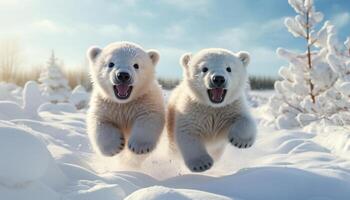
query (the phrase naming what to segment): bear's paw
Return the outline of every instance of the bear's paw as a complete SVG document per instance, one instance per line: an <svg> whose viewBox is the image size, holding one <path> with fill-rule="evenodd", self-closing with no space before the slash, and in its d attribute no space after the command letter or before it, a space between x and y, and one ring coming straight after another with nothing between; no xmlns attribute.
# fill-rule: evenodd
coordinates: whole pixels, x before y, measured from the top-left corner
<svg viewBox="0 0 350 200"><path fill-rule="evenodd" d="M208 170L212 167L214 161L213 160L208 154L200 156L190 159L186 161L185 162L188 168L193 172L202 172Z"/></svg>

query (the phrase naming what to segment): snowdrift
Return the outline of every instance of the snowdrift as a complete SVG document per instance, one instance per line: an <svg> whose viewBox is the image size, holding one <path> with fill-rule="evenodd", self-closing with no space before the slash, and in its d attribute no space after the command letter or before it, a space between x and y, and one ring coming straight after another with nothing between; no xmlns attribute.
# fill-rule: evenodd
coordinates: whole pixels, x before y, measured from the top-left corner
<svg viewBox="0 0 350 200"><path fill-rule="evenodd" d="M259 133L256 145L247 150L240 150L228 145L222 158L208 173L198 174L192 174L184 166L181 160L167 153L166 148L166 143L163 139L159 146L141 166L141 168L136 168L125 164L125 157L103 158L98 157L92 152L86 132L85 115L85 109L77 109L74 102L59 104L46 103L31 105L28 100L26 106L20 106L21 109L30 108L31 112L18 112L15 107L8 107L6 112L1 112L2 117L11 112L11 118L0 121L0 193L2 199L31 199L42 200L65 199L69 200L118 199L236 199L244 200L278 199L327 199L348 200L350 196L350 133L344 128L331 127L321 128L318 123L299 130L277 130L259 123ZM258 122L265 114L263 105L253 109ZM265 99L270 93L256 93L254 97ZM13 101L0 102L0 107L8 103L19 104Z"/></svg>

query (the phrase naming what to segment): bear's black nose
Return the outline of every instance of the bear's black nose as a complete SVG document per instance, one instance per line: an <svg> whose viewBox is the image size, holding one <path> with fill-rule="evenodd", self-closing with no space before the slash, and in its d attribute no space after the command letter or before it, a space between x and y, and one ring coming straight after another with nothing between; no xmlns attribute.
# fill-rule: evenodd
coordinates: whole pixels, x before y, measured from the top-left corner
<svg viewBox="0 0 350 200"><path fill-rule="evenodd" d="M216 75L212 77L212 82L215 87L223 87L225 83L226 82L225 77L218 75Z"/></svg>
<svg viewBox="0 0 350 200"><path fill-rule="evenodd" d="M118 82L119 80L121 83L125 83L129 82L131 77L129 73L125 72L118 72L117 75Z"/></svg>

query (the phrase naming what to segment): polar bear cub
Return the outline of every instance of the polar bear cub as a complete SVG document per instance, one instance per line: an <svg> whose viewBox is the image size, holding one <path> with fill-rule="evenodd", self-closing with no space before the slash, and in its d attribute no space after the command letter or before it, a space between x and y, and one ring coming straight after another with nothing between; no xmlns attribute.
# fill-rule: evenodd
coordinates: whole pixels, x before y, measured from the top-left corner
<svg viewBox="0 0 350 200"><path fill-rule="evenodd" d="M227 142L239 148L248 148L252 146L255 140L256 134L256 125L247 108L244 92L244 88L247 80L247 66L251 56L246 52L233 53L224 49L211 48L202 50L196 54L193 55L189 53L182 56L180 62L183 67L183 80L173 91L169 99L167 118L167 129L168 135L172 145L180 151L185 163L190 170L194 172L201 172L210 169L214 162L213 157L216 161L221 155Z"/></svg>
<svg viewBox="0 0 350 200"><path fill-rule="evenodd" d="M163 101L162 91L155 77L155 67L159 59L159 53L154 50L145 51L139 46L135 44L127 42L118 42L110 44L104 48L93 47L89 48L87 55L90 66L90 72L93 83L93 90L87 120L87 130L92 144L95 150L105 156L113 156L123 150L126 143L131 151L137 154L144 154L154 150L165 123L165 107Z"/></svg>

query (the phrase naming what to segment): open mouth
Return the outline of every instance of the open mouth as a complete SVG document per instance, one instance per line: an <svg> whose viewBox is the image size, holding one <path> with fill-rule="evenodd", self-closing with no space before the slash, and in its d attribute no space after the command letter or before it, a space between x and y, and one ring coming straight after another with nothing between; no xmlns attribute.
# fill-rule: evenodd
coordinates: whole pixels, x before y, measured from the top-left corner
<svg viewBox="0 0 350 200"><path fill-rule="evenodd" d="M212 88L207 90L209 98L211 102L216 104L221 103L223 102L226 94L227 90L223 88Z"/></svg>
<svg viewBox="0 0 350 200"><path fill-rule="evenodd" d="M130 95L132 91L133 87L131 85L127 84L117 84L119 85L114 85L113 87L115 95L118 99L122 99L123 100L127 99Z"/></svg>

